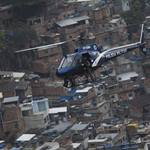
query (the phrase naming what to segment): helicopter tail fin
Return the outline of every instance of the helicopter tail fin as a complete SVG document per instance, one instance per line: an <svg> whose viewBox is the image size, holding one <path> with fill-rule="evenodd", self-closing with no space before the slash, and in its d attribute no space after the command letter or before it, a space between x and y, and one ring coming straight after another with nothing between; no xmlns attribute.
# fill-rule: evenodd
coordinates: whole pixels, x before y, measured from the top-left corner
<svg viewBox="0 0 150 150"><path fill-rule="evenodd" d="M143 27L144 29L144 24L142 24L141 29L140 42L140 43L144 43L144 31Z"/></svg>
<svg viewBox="0 0 150 150"><path fill-rule="evenodd" d="M146 55L147 53L147 51L145 47L145 44L147 44L147 42L144 42L144 24L142 24L141 29L140 42L140 46L141 44L140 48L142 52Z"/></svg>

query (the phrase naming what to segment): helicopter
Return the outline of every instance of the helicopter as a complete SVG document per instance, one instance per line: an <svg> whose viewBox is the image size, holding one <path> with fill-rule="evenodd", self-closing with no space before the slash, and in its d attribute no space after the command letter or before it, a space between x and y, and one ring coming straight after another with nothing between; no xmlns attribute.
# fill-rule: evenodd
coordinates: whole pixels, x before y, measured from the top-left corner
<svg viewBox="0 0 150 150"><path fill-rule="evenodd" d="M143 27L144 29L144 24L142 24L141 29L141 31L140 40L137 42L118 47L107 49L102 51L100 47L95 43L88 44L74 49L74 53L64 56L61 60L59 66L56 70L56 74L58 78L64 79L64 86L67 87L72 87L76 86L75 84L75 80L77 77L85 75L83 69L83 58L90 60L90 68L91 72L93 72L97 69L101 67L105 63L110 60L114 58L124 54L133 50L133 49L140 48L142 52L146 55L146 50L145 45L149 42L144 42L144 32ZM23 50L16 51L16 53L25 51L38 49L41 48L45 48L57 45L60 45L72 41L70 40L71 41L66 41L49 45L36 47ZM74 40L79 39L83 39L79 36ZM68 85L71 83L71 86Z"/></svg>

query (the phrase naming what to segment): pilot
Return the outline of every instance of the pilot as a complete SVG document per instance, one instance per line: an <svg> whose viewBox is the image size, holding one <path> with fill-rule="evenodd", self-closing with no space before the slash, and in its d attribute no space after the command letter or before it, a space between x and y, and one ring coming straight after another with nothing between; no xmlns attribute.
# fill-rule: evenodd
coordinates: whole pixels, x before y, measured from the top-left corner
<svg viewBox="0 0 150 150"><path fill-rule="evenodd" d="M83 62L82 67L83 65L83 71L85 75L87 78L88 80L88 75L90 75L91 80L94 81L94 79L90 68L91 66L91 61L90 63L89 59L87 59L84 55L83 57Z"/></svg>

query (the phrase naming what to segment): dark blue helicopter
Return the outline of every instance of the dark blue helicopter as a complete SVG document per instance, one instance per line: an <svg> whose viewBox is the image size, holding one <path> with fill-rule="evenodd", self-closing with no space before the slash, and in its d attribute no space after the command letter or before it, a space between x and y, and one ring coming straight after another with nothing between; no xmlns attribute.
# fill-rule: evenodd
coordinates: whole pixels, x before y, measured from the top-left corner
<svg viewBox="0 0 150 150"><path fill-rule="evenodd" d="M68 86L68 82L70 81L73 87L75 85L74 81L78 76L82 76L84 75L83 66L82 68L83 61L83 57L85 57L89 60L91 60L91 65L90 67L91 71L95 71L96 69L100 67L105 63L111 59L117 57L130 51L131 51L136 48L140 48L145 55L146 53L145 43L146 45L147 43L148 42L144 42L144 37L143 24L142 26L140 40L140 41L135 43L122 46L109 49L102 51L96 43L89 44L75 49L73 54L69 55L67 55L64 57L62 59L59 66L56 71L56 75L60 78L63 78L66 87Z"/></svg>
<svg viewBox="0 0 150 150"><path fill-rule="evenodd" d="M83 69L83 58L88 58L86 59L90 60L90 70L93 71L100 67L105 63L110 60L121 55L133 50L133 49L140 48L145 55L146 53L145 43L146 45L147 43L148 42L144 42L144 34L143 27L144 25L142 24L141 28L141 32L140 41L135 43L122 46L104 50L103 52L96 43L94 43L79 47L75 49L73 54L70 54L63 57L56 71L56 75L60 78L64 79L64 86L67 87L69 86L69 82L71 82L71 86L75 86L75 79L76 77L85 75ZM32 48L16 51L16 53L21 52L28 51L32 50L39 49L49 48L56 45L59 45L72 41L71 39L70 41L66 41L58 43L42 46ZM75 39L79 38L81 37L78 37Z"/></svg>

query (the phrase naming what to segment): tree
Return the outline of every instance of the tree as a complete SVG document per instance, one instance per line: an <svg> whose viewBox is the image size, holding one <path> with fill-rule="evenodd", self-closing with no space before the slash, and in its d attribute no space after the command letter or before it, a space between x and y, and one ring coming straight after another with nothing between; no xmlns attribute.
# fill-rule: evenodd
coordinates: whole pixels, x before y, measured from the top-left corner
<svg viewBox="0 0 150 150"><path fill-rule="evenodd" d="M33 29L28 25L21 22L14 22L13 24L12 22L11 28L7 31L6 36L7 34L7 38L9 41L13 41L14 47L17 48L22 48L24 47L24 43L28 41L29 40L34 39L32 40L37 40L37 35L35 30Z"/></svg>
<svg viewBox="0 0 150 150"><path fill-rule="evenodd" d="M37 4L44 1L48 1L46 0L4 0L7 2L5 3L14 4L12 5L20 7L24 5L29 5L29 6Z"/></svg>
<svg viewBox="0 0 150 150"><path fill-rule="evenodd" d="M0 49L4 49L4 45L5 35L4 31L0 29Z"/></svg>
<svg viewBox="0 0 150 150"><path fill-rule="evenodd" d="M37 10L38 11L37 7L38 9L38 4L42 2L46 1L48 0L6 0L7 5L8 4L12 4L17 7L14 8L15 15L16 14L13 19L15 21L20 21L25 23L27 18L31 17L32 16L36 15Z"/></svg>
<svg viewBox="0 0 150 150"><path fill-rule="evenodd" d="M123 17L128 26L129 25L134 24L138 23L136 24L143 22L145 19L145 14L141 11L143 6L145 5L143 4L141 4L139 0L137 0L137 1L133 3L131 10L126 11L122 13L121 12L121 17ZM130 40L132 33L137 32L138 28L138 25L134 25L136 26L132 26L128 27L129 39Z"/></svg>

